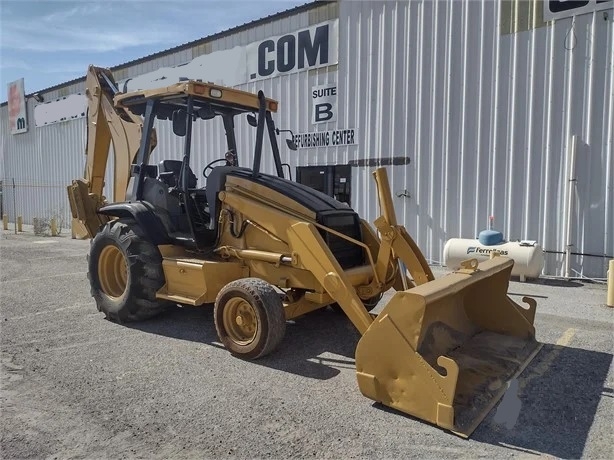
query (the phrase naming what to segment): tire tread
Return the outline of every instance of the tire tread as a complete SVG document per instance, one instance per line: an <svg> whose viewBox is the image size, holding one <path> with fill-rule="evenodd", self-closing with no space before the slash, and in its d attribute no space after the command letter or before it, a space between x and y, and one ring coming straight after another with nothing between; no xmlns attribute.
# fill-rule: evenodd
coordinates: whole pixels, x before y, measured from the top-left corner
<svg viewBox="0 0 614 460"><path fill-rule="evenodd" d="M284 338L286 329L286 320L283 305L278 294L270 284L259 278L243 278L228 283L218 294L215 303L215 309L222 308L220 301L223 296L230 291L235 291L244 292L253 299L255 303L259 304L264 312L265 318L268 328L268 332L264 338L264 345L258 348L255 353L250 353L247 357L250 359L257 359L265 356L274 351ZM215 325L218 337L222 338L224 335L221 322L216 320ZM217 319L218 314L214 315Z"/></svg>
<svg viewBox="0 0 614 460"><path fill-rule="evenodd" d="M109 319L119 322L129 322L145 320L160 314L170 306L172 302L156 299L155 293L165 282L164 275L161 264L162 258L156 246L145 239L136 222L131 219L119 219L107 223L94 238L91 243L91 249L88 258L88 277L90 281L90 292L96 303L98 310L104 313ZM101 290L94 272L97 268L98 257L91 258L91 253L109 242L114 242L121 248L127 258L130 274L130 285L118 308Z"/></svg>

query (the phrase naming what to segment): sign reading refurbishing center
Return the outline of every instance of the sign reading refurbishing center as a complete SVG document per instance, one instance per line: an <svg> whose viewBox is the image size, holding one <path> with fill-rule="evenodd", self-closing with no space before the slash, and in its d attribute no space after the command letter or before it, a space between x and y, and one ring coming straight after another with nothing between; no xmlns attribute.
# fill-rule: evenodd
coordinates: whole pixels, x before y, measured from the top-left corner
<svg viewBox="0 0 614 460"><path fill-rule="evenodd" d="M8 84L8 100L9 122L9 127L12 134L26 133L28 129L27 116L27 111L24 88L24 78L21 79Z"/></svg>

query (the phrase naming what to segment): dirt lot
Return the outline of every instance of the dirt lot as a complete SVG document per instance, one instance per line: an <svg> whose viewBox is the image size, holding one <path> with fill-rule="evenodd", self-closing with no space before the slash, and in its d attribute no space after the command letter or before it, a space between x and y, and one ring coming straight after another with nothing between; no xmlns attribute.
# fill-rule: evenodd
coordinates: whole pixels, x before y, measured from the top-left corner
<svg viewBox="0 0 614 460"><path fill-rule="evenodd" d="M217 458L221 457L402 458L498 458L503 457L614 458L614 377L611 369L614 340L613 311L605 306L605 285L543 280L537 283L511 282L510 296L533 295L538 299L536 327L544 348L519 379L520 413L512 427L500 421L496 406L468 441L422 422L381 407L361 395L356 384L353 355L359 336L349 321L329 310L318 312L290 324L280 350L255 364L232 358L218 343L210 308L177 308L155 319L132 325L119 325L105 320L89 295L85 256L90 243L63 238L42 238L5 232L0 242L1 411L0 424L2 458Z"/></svg>

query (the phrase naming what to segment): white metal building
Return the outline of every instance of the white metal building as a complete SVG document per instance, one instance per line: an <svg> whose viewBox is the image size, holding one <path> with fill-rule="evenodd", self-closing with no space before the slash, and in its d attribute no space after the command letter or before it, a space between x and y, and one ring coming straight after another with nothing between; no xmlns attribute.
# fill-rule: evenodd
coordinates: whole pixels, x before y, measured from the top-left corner
<svg viewBox="0 0 614 460"><path fill-rule="evenodd" d="M377 217L375 185L371 173L376 165L387 165L398 216L431 262L441 262L444 243L452 237L475 238L494 215L494 226L509 240L536 239L546 252L545 275L564 275L565 251L571 247L570 267L574 276L606 277L607 260L614 257L614 1L590 0L580 2L496 0L455 1L347 1L310 3L215 35L111 68L123 91L158 86L178 81L179 77L197 78L264 94L280 100L280 111L273 117L279 128L293 130L299 151L287 150L281 134L282 159L289 164L293 177L342 198L370 221ZM16 134L11 133L7 103L0 106L2 149L3 210L11 217L22 214L25 223L56 213L70 223L65 186L83 174L86 132L84 78L37 92L43 103L26 94L27 131ZM193 139L194 172L226 152L222 126L200 122ZM152 161L180 157L182 139L174 139L168 124L157 124L159 142ZM240 163L251 163L255 131L243 120L238 133Z"/></svg>

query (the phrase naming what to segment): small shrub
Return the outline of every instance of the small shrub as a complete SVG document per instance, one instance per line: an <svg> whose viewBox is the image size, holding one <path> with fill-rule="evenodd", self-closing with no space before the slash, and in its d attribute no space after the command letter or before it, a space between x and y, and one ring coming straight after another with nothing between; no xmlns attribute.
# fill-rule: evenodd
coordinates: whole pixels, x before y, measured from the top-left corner
<svg viewBox="0 0 614 460"><path fill-rule="evenodd" d="M63 209L56 211L48 211L47 217L38 217L33 219L34 234L37 236L51 236L51 222L54 218L56 222L57 237L61 234L64 227L65 222Z"/></svg>
<svg viewBox="0 0 614 460"><path fill-rule="evenodd" d="M50 225L50 219L44 218L33 218L34 235L39 236L49 236L51 232Z"/></svg>

